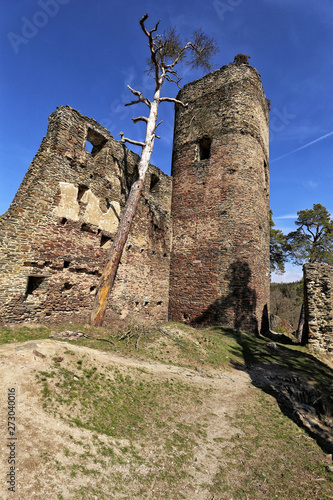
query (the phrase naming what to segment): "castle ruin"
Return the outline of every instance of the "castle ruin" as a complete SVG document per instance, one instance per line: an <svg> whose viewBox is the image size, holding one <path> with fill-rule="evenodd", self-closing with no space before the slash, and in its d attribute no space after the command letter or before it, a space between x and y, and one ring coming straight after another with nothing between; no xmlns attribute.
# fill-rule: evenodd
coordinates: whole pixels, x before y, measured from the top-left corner
<svg viewBox="0 0 333 500"><path fill-rule="evenodd" d="M308 263L303 266L304 288L305 326L306 341L316 349L333 354L333 266L316 263Z"/></svg>
<svg viewBox="0 0 333 500"><path fill-rule="evenodd" d="M169 319L192 323L218 323L235 328L256 332L266 330L269 306L269 204L268 107L259 74L247 64L230 64L184 86L177 98L189 103L187 109L176 105L172 169L172 176L167 176L154 166L150 166L141 200L119 268L114 289L109 299L106 321L118 325L130 321L165 321ZM8 211L0 217L1 265L0 286L0 313L2 322L35 321L87 321L91 311L96 288L131 185L136 176L137 155L115 140L105 128L68 106L63 106L50 115L47 133Z"/></svg>

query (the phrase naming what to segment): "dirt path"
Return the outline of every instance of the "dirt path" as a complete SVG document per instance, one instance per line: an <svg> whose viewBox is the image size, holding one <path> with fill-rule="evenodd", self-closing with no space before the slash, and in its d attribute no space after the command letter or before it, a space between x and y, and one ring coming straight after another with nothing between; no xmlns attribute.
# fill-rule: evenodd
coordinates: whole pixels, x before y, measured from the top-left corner
<svg viewBox="0 0 333 500"><path fill-rule="evenodd" d="M41 389L36 380L36 372L51 370L54 365L53 357L64 357L69 348L76 357L83 357L99 370L109 365L116 366L125 373L134 369L144 370L158 380L174 379L206 391L207 397L205 404L197 407L193 405L193 411L184 416L183 422L210 422L206 427L206 435L200 446L196 446L192 465L187 465L188 475L179 489L179 498L207 500L212 498L207 488L220 467L223 446L239 431L232 423L232 415L238 408L251 400L255 388L250 385L250 378L245 372L237 371L218 373L212 378L193 370L157 363L139 362L135 360L55 340L42 340L21 344L11 344L0 347L0 418L2 423L0 437L0 496L4 499L44 499L75 498L73 490L82 487L90 490L84 498L131 498L131 484L126 493L111 492L95 475L77 474L71 478L67 472L77 457L81 457L84 446L89 447L91 458L86 464L86 470L91 466L98 451L96 438L91 431L73 426L64 420L45 411L40 397ZM7 432L8 410L7 405L8 391L15 389L15 433L11 436ZM10 472L8 461L11 442L15 460L15 494L9 491L6 474ZM154 450L147 448L145 457L148 463L151 455L151 467L139 466L142 477L154 472ZM158 487L153 480L149 490L142 498L159 498ZM108 465L97 463L95 458L95 473L108 477ZM123 477L131 478L131 464L116 465ZM118 447L122 444L110 438L104 438L108 443Z"/></svg>

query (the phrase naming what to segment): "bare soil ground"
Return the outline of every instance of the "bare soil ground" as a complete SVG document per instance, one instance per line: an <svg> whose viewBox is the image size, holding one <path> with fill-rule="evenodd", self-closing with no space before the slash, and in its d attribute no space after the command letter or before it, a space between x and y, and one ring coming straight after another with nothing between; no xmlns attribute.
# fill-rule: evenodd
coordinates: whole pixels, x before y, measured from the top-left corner
<svg viewBox="0 0 333 500"><path fill-rule="evenodd" d="M221 336L170 325L163 331L169 335L151 337L149 341L138 334L127 351L109 342L92 349L87 339L65 341L48 338L11 343L0 346L0 450L0 496L4 499L133 499L185 499L192 500L293 498L298 499L332 499L332 458L330 454L331 424L330 415L321 420L313 410L310 400L293 406L294 420L288 414L288 399L293 402L290 387L299 380L299 373L287 370L271 359L268 371L264 350L247 347L255 362L240 358L239 342L230 337L221 351ZM8 389L15 389L15 432L11 437L8 432ZM15 493L8 490L10 444L15 442ZM315 433L319 426L323 442L319 444ZM220 363L212 357L219 348ZM325 371L332 368L325 363Z"/></svg>

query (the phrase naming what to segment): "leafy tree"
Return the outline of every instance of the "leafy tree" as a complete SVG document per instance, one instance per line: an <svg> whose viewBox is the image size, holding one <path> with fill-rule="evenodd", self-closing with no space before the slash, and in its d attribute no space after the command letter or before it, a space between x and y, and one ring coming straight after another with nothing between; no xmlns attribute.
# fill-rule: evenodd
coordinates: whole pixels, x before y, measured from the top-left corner
<svg viewBox="0 0 333 500"><path fill-rule="evenodd" d="M297 265L301 265L306 262L315 263L315 262L333 265L333 221L327 209L320 204L314 204L312 209L308 209L297 212L298 217L295 223L299 228L295 231L291 232L287 235L287 239L289 259Z"/></svg>
<svg viewBox="0 0 333 500"><path fill-rule="evenodd" d="M284 264L286 260L286 238L282 231L274 228L275 224L272 217L272 210L270 210L270 271L278 274L282 274L285 272L285 268Z"/></svg>
<svg viewBox="0 0 333 500"><path fill-rule="evenodd" d="M287 236L287 243L288 259L297 265L301 265L306 262L315 263L315 262L333 265L333 222L329 213L325 207L320 204L314 204L312 209L308 209L297 212L298 217L295 223L298 227L297 231L290 232ZM305 320L305 309L303 303L301 309L300 317L298 327L295 333L297 341L302 344L306 343Z"/></svg>
<svg viewBox="0 0 333 500"><path fill-rule="evenodd" d="M128 87L136 99L126 105L132 105L142 103L148 107L150 115L133 118L134 123L141 121L146 122L146 133L144 142L127 139L121 131L120 135L122 144L126 142L140 146L142 150L138 166L138 177L132 186L122 214L116 235L114 240L96 292L95 300L91 316L91 325L100 326L103 322L107 304L107 298L113 286L121 256L136 212L143 187L153 148L157 128L161 122L157 124L158 108L161 102L173 102L186 107L187 104L170 97L161 97L161 89L165 81L174 82L179 86L180 78L175 68L178 63L184 62L192 68L203 67L206 71L211 69L211 58L218 50L215 40L205 34L200 30L195 31L192 39L183 45L179 36L173 28L161 34L157 33L160 20L154 28L148 31L145 24L148 18L148 13L140 19L141 29L147 38L150 52L148 63L148 71L153 74L155 85L153 100L148 99L139 91Z"/></svg>

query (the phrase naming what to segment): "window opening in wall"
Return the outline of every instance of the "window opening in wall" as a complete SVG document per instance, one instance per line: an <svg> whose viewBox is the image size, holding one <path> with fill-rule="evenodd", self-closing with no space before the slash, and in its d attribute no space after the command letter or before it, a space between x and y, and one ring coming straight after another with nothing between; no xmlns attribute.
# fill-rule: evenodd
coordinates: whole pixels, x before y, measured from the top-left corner
<svg viewBox="0 0 333 500"><path fill-rule="evenodd" d="M86 223L82 223L81 227L81 231L85 232L89 232L95 234L96 232L90 225Z"/></svg>
<svg viewBox="0 0 333 500"><path fill-rule="evenodd" d="M31 294L36 290L37 290L44 280L45 278L46 277L30 276L28 278L26 293L26 296Z"/></svg>
<svg viewBox="0 0 333 500"><path fill-rule="evenodd" d="M101 247L105 245L111 240L112 240L112 238L103 234L102 233L101 240L100 247L101 245Z"/></svg>
<svg viewBox="0 0 333 500"><path fill-rule="evenodd" d="M81 200L86 191L90 190L89 189L86 185L79 185L77 198L79 202Z"/></svg>
<svg viewBox="0 0 333 500"><path fill-rule="evenodd" d="M64 263L63 268L69 268L70 264L70 261L68 260L64 260Z"/></svg>
<svg viewBox="0 0 333 500"><path fill-rule="evenodd" d="M106 143L108 141L107 140L103 135L96 131L90 128L88 128L85 147L86 151L87 151L93 156L97 155L102 149Z"/></svg>
<svg viewBox="0 0 333 500"><path fill-rule="evenodd" d="M65 225L68 219L67 218L63 218L60 220L60 224Z"/></svg>
<svg viewBox="0 0 333 500"><path fill-rule="evenodd" d="M156 174L152 174L151 176L150 183L150 191L152 192L157 191L158 187L159 180L160 180L158 176Z"/></svg>
<svg viewBox="0 0 333 500"><path fill-rule="evenodd" d="M200 140L199 144L200 160L205 160L210 158L211 150L211 139L207 137L205 137Z"/></svg>

